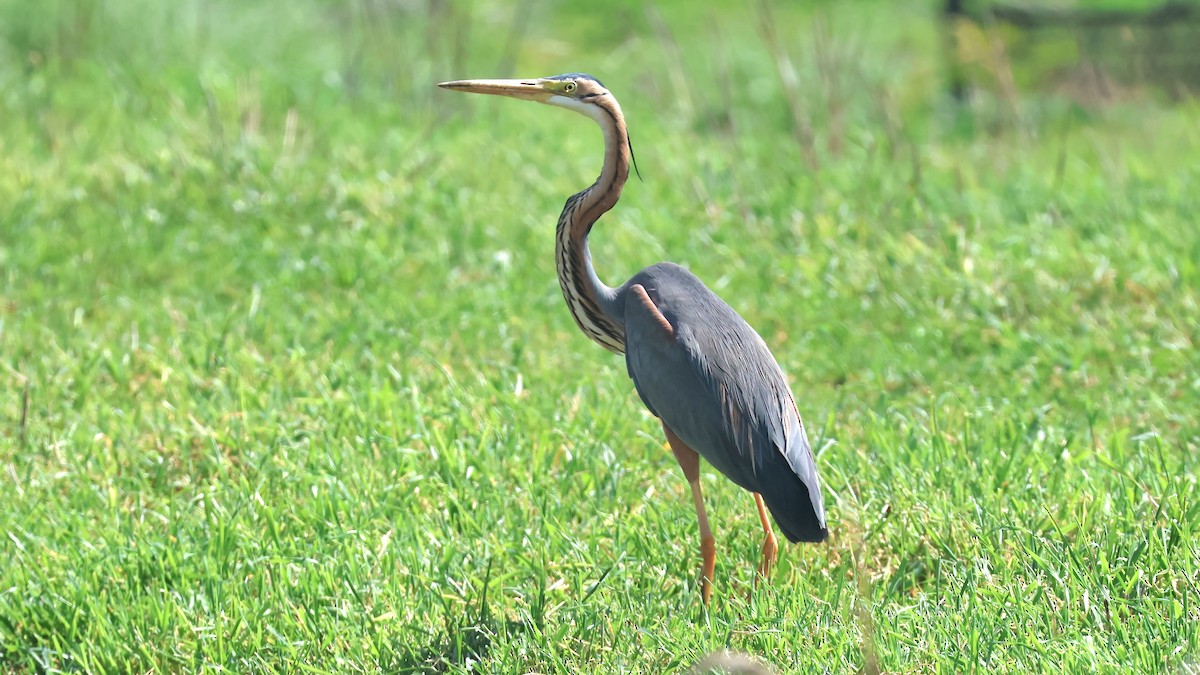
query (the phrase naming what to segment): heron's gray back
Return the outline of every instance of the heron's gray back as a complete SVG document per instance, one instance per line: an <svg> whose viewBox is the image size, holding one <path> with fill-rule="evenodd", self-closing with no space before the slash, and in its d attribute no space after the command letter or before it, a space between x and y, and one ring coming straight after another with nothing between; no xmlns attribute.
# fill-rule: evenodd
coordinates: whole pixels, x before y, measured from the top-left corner
<svg viewBox="0 0 1200 675"><path fill-rule="evenodd" d="M813 457L786 380L763 340L739 315L692 274L678 265L664 263L643 269L620 289L619 294L639 283L675 331L674 339L668 341L637 303L626 302L626 364L640 396L652 412L719 471L744 489L761 493L789 540L821 540L825 531L824 511Z"/></svg>

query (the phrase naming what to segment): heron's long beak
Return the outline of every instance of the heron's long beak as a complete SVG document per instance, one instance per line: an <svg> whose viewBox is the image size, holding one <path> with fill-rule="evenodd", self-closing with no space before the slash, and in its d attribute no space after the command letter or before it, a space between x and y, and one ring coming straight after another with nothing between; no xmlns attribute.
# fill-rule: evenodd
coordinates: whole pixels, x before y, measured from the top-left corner
<svg viewBox="0 0 1200 675"><path fill-rule="evenodd" d="M540 102L545 102L554 94L540 80L494 79L482 79L480 80L462 80L438 83L439 87L455 91L503 96Z"/></svg>

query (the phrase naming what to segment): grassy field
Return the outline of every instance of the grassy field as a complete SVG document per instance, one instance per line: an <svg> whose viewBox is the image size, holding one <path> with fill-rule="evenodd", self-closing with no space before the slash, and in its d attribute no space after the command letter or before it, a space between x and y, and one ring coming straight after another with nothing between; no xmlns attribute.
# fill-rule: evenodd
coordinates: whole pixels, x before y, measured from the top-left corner
<svg viewBox="0 0 1200 675"><path fill-rule="evenodd" d="M942 45L932 5L835 4L812 11L728 1L698 12L682 0L643 10L641 3L322 2L0 0L0 633L0 672L322 672L677 673L713 650L756 653L785 671L1173 672L1200 659L1200 422L1200 104L1143 96L1114 106L1081 108L1052 95L982 96L965 112L943 100ZM827 545L784 548L772 585L751 587L761 539L751 498L711 471L703 479L719 550L714 604L705 612L697 596L698 536L686 484L618 359L578 334L556 286L552 227L564 199L596 176L601 137L587 119L537 105L443 93L432 83L460 77L537 76L578 70L594 73L623 101L643 176L593 232L599 275L613 285L660 259L686 264L758 328L789 375L818 453L832 535Z"/></svg>

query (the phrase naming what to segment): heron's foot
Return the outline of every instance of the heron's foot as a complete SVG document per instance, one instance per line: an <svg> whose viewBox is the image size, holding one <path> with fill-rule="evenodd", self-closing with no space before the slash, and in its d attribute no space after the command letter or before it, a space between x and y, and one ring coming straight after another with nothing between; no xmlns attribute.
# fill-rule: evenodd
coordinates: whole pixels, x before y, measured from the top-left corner
<svg viewBox="0 0 1200 675"><path fill-rule="evenodd" d="M762 547L762 556L760 564L758 568L758 577L760 577L765 581L769 581L770 576L778 556L778 545L777 540L773 532L768 532L764 540Z"/></svg>
<svg viewBox="0 0 1200 675"><path fill-rule="evenodd" d="M760 493L753 493L764 534L764 540L762 548L762 556L758 571L758 577L768 580L778 554L778 544L768 517L768 511Z"/></svg>
<svg viewBox="0 0 1200 675"><path fill-rule="evenodd" d="M715 567L715 559L716 555L715 544L715 539L711 535L702 537L701 546L702 562L701 587L702 600L706 607L710 602L712 593L712 583Z"/></svg>

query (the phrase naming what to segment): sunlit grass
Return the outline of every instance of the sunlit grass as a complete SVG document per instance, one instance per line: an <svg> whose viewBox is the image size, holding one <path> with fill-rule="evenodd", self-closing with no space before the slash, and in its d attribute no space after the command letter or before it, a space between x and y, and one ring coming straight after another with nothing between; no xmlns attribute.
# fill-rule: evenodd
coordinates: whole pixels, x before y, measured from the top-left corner
<svg viewBox="0 0 1200 675"><path fill-rule="evenodd" d="M874 662L885 671L1155 671L1177 667L1198 653L1200 557L1196 549L1200 310L1200 140L1194 103L1085 110L1031 96L1017 124L980 130L939 100L939 46L931 17L828 8L814 17L775 7L785 55L763 48L756 16L739 4L698 15L664 2L656 21L634 3L613 5L623 31L590 8L559 7L514 25L519 9L447 2L445 12L379 4L128 3L1 4L0 9L0 375L0 665L13 672L104 671L676 672L724 647L758 654L787 671L845 672ZM789 375L818 452L833 538L824 546L786 548L771 586L752 586L760 536L751 498L715 474L704 479L719 546L715 603L706 614L697 595L698 535L685 484L617 359L576 333L553 276L553 224L564 199L596 175L600 136L586 119L531 104L455 97L431 86L442 78L496 75L495 55L509 55L522 75L589 69L623 99L642 173L592 238L597 269L612 284L663 258L686 264L758 327ZM798 100L778 84L782 57L797 71Z"/></svg>

